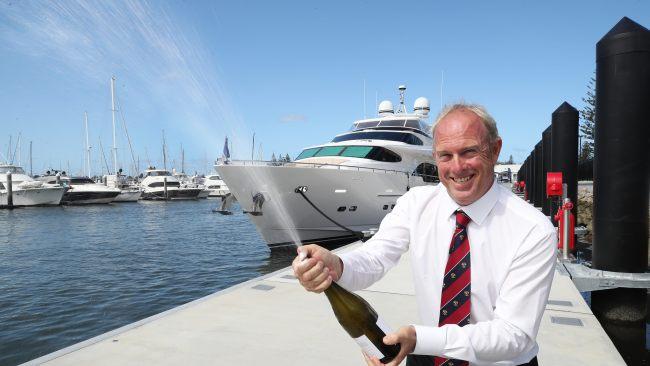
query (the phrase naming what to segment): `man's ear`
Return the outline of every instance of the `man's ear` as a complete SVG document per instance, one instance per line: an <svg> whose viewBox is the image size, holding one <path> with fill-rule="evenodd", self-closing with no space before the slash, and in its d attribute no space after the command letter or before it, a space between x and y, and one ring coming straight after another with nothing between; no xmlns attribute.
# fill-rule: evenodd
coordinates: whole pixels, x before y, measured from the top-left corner
<svg viewBox="0 0 650 366"><path fill-rule="evenodd" d="M496 164L497 161L502 147L502 139L499 137L492 145L493 158L493 162Z"/></svg>

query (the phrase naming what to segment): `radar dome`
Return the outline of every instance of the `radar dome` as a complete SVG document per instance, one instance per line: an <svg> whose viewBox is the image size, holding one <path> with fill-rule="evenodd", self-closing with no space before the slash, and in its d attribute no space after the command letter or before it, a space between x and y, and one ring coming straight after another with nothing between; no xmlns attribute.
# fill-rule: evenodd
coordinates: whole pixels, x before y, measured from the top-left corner
<svg viewBox="0 0 650 366"><path fill-rule="evenodd" d="M414 105L414 113L419 114L426 116L429 114L430 108L429 100L424 97L420 97L415 100Z"/></svg>
<svg viewBox="0 0 650 366"><path fill-rule="evenodd" d="M394 110L392 102L388 100L385 100L379 103L378 112L379 116L383 116L391 114L394 114Z"/></svg>

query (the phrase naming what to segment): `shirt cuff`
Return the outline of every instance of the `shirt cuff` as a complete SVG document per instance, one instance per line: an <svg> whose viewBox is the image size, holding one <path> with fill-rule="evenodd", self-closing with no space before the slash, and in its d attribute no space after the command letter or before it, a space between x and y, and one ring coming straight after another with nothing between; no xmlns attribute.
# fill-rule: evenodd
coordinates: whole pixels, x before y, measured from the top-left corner
<svg viewBox="0 0 650 366"><path fill-rule="evenodd" d="M341 260L343 264L343 271L340 277L336 282L344 288L348 288L352 286L353 276L352 271L346 256L347 252L345 253L337 254Z"/></svg>
<svg viewBox="0 0 650 366"><path fill-rule="evenodd" d="M429 355L440 356L444 352L446 341L446 327L433 327L414 325L416 332L416 345L413 354L424 355Z"/></svg>

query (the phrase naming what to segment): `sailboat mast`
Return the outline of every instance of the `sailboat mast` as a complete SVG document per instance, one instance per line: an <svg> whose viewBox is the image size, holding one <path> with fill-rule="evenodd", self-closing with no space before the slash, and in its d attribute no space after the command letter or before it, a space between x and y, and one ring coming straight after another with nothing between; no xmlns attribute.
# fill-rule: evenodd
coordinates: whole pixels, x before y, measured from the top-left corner
<svg viewBox="0 0 650 366"><path fill-rule="evenodd" d="M112 112L113 146L113 159L114 171L117 175L117 158L116 135L115 110L116 112L115 106L114 83L116 79L114 75L111 78L111 92L112 108Z"/></svg>
<svg viewBox="0 0 650 366"><path fill-rule="evenodd" d="M91 162L90 151L89 138L88 125L88 121L87 112L84 112L85 131L86 133L86 164L87 170L86 174L89 178L91 175L91 165L90 167Z"/></svg>
<svg viewBox="0 0 650 366"><path fill-rule="evenodd" d="M166 146L165 139L164 128L162 131L163 149L163 156L164 170L166 170L167 159L166 154Z"/></svg>
<svg viewBox="0 0 650 366"><path fill-rule="evenodd" d="M185 173L184 170L184 150L181 144L181 173Z"/></svg>

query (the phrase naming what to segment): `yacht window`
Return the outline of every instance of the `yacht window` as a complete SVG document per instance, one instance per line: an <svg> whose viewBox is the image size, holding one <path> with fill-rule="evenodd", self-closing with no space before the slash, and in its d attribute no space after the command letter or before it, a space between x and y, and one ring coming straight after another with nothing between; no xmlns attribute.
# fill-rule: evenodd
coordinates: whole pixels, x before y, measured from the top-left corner
<svg viewBox="0 0 650 366"><path fill-rule="evenodd" d="M355 132L342 135L335 137L331 142L337 142L353 140L370 140L374 139L379 140L385 140L401 142L413 145L423 145L422 140L410 133L402 132L380 131L363 131L359 132Z"/></svg>
<svg viewBox="0 0 650 366"><path fill-rule="evenodd" d="M378 125L378 121L371 121L369 122L363 122L356 124L356 128L359 129L366 128L375 127Z"/></svg>
<svg viewBox="0 0 650 366"><path fill-rule="evenodd" d="M339 155L341 151L346 147L343 146L325 146L327 147L322 147L314 156L318 157L321 156L335 156Z"/></svg>
<svg viewBox="0 0 650 366"><path fill-rule="evenodd" d="M171 176L171 172L170 174L168 171L149 171L151 172L147 172L147 176L153 176L151 177L160 176Z"/></svg>
<svg viewBox="0 0 650 366"><path fill-rule="evenodd" d="M309 148L311 149L306 149L294 160L298 160L306 158L313 157L320 148Z"/></svg>
<svg viewBox="0 0 650 366"><path fill-rule="evenodd" d="M327 156L338 156L349 157L364 158L378 161L389 162L397 162L401 161L401 157L397 154L385 148L376 146L327 146L320 148L314 148L320 150L315 154L311 154L310 156L322 157ZM302 159L302 153L296 160Z"/></svg>
<svg viewBox="0 0 650 366"><path fill-rule="evenodd" d="M153 182L148 185L148 186L152 188L157 187L164 187L165 183L163 182ZM181 183L177 182L167 182L167 187L179 187Z"/></svg>
<svg viewBox="0 0 650 366"><path fill-rule="evenodd" d="M365 158L384 162L397 162L401 161L401 157L397 154L389 150L382 147L374 147L372 151Z"/></svg>
<svg viewBox="0 0 650 366"><path fill-rule="evenodd" d="M76 184L80 185L85 184L94 184L95 182L89 178L71 178L69 183L72 184Z"/></svg>
<svg viewBox="0 0 650 366"><path fill-rule="evenodd" d="M385 120L380 122L379 126L401 127L404 126L405 122L405 120Z"/></svg>
<svg viewBox="0 0 650 366"><path fill-rule="evenodd" d="M341 156L350 157L363 158L367 156L368 154L373 148L372 146L347 146L341 155Z"/></svg>
<svg viewBox="0 0 650 366"><path fill-rule="evenodd" d="M439 178L437 168L434 164L424 162L418 165L413 175L418 175L422 177L424 182L439 182Z"/></svg>
<svg viewBox="0 0 650 366"><path fill-rule="evenodd" d="M0 189L3 189L4 191L5 187L0 181Z"/></svg>

